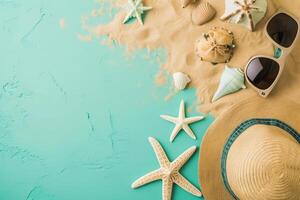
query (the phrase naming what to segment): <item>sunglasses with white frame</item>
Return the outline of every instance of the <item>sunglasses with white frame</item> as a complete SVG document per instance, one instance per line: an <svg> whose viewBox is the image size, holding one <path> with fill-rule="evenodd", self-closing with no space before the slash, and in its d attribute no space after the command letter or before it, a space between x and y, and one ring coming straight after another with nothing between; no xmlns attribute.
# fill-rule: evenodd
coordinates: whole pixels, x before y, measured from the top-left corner
<svg viewBox="0 0 300 200"><path fill-rule="evenodd" d="M274 57L262 55L258 55L251 58L247 64L245 70L245 76L247 81L250 85L252 87L263 97L267 97L271 92L277 83L283 71L287 57L295 46L296 42L295 42L299 37L299 20L291 14L280 10L271 17L268 21L265 27L265 33L267 36L277 48L276 51L280 53L279 57ZM256 59L257 59L260 58L270 59L274 61L278 64L279 68L279 70L275 79L269 87L265 89L261 89L254 85L251 81L247 75L247 72L251 63ZM279 14L284 14L288 16L294 20L297 24L297 30L296 34L292 43L289 47L285 47L277 43L269 34L267 29L271 20Z"/></svg>

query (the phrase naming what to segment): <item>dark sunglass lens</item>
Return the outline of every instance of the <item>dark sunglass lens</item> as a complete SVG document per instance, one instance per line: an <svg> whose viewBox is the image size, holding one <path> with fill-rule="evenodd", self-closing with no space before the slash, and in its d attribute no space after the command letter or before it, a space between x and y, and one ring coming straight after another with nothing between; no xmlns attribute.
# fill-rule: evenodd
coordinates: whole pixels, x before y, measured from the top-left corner
<svg viewBox="0 0 300 200"><path fill-rule="evenodd" d="M288 15L283 13L279 13L272 18L268 24L267 29L267 31L271 38L278 44L286 48L291 46L295 39L298 31L298 25L296 21L291 17Z"/></svg>
<svg viewBox="0 0 300 200"><path fill-rule="evenodd" d="M254 58L250 63L247 68L246 74L251 83L258 88L264 90L269 88L274 82L279 72L279 68L280 68L279 64L274 60L267 58Z"/></svg>

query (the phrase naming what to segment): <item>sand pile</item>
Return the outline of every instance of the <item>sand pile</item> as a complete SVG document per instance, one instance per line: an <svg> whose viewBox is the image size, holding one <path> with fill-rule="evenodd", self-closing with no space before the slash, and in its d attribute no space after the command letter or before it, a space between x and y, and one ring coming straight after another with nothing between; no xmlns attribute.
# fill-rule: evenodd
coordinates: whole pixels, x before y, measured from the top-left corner
<svg viewBox="0 0 300 200"><path fill-rule="evenodd" d="M161 66L170 74L179 71L186 73L192 80L191 87L196 88L199 105L199 111L206 113L211 113L216 117L231 107L240 103L248 99L255 101L261 98L255 91L250 88L225 97L212 104L211 100L217 88L220 77L224 69L225 64L212 65L211 63L203 62L197 57L194 50L195 46L195 42L202 33L206 32L213 27L223 27L232 31L235 37L236 47L234 54L228 65L234 67L239 67L243 69L248 60L253 56L259 54L268 55L273 56L274 47L264 34L264 27L266 22L273 13L279 8L286 10L296 16L300 19L300 1L290 0L269 0L268 10L266 16L258 25L255 32L250 32L245 28L241 26L223 22L219 19L224 11L224 0L213 0L207 1L217 9L217 15L213 20L202 26L193 25L191 21L191 16L192 10L195 5L190 6L184 9L181 6L179 0L144 0L144 4L154 7L152 11L148 12L145 19L145 25L143 26L135 22L131 24L124 25L122 22L126 14L122 10L117 14L112 22L106 25L100 25L96 27L85 26L89 32L95 36L108 35L110 39L114 40L121 45L125 45L129 51L141 48L147 48L151 50L162 48L166 49L167 53L167 61ZM284 72L277 86L266 101L280 101L280 98L285 97L296 99L300 97L300 41L297 41L296 47L288 58ZM114 1L114 5L121 5L127 1Z"/></svg>

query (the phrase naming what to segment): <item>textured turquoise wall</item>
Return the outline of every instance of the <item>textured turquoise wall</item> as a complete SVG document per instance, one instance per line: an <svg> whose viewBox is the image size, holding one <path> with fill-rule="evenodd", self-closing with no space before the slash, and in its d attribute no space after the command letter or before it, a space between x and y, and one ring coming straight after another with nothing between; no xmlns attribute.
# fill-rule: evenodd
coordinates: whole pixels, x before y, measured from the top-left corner
<svg viewBox="0 0 300 200"><path fill-rule="evenodd" d="M181 97L187 101L188 106L192 106L195 100L195 90L189 90L177 95L167 102L163 99L167 95L169 86L158 88L154 83L154 77L160 66L155 60L157 55L164 57L162 51L151 53L152 60L143 59L148 52L142 50L129 59L124 56L124 50L120 47L111 48L100 44L96 40L90 43L80 41L77 37L77 33L84 33L80 24L80 17L90 12L97 4L92 0L0 0L0 164L0 200L117 200L121 199L132 200L161 200L161 183L157 182L134 191L129 187L134 180L147 172L157 168L158 164L151 147L147 140L147 136L153 136L160 140L172 160L187 148L193 145L199 145L205 130L212 121L210 117L192 126L199 140L194 141L183 133L171 145L168 141L173 125L159 118L160 114L177 114ZM181 172L198 187L197 155L195 155ZM196 198L175 186L174 193L174 200L192 200ZM66 21L65 29L59 28L59 21L63 17ZM108 21L110 16L95 20ZM190 115L196 115L195 109Z"/></svg>

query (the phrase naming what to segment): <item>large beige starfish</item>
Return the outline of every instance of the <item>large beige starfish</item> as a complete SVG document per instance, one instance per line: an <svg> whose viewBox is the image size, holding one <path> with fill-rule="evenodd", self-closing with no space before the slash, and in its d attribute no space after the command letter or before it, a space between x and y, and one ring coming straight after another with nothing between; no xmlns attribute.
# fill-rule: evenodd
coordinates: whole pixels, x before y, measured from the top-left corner
<svg viewBox="0 0 300 200"><path fill-rule="evenodd" d="M201 120L205 118L203 116L199 116L195 117L186 118L185 113L185 107L183 99L180 104L179 115L177 118L170 116L165 115L161 115L160 117L166 120L175 124L177 124L176 125L171 134L170 138L170 142L174 142L173 141L178 134L181 129L183 129L191 138L196 139L196 137L192 130L190 129L189 124L190 124Z"/></svg>
<svg viewBox="0 0 300 200"><path fill-rule="evenodd" d="M172 196L172 192L173 184L176 184L188 192L196 196L200 197L202 196L201 192L184 177L180 173L179 171L182 167L190 158L196 150L196 145L188 149L183 153L175 160L172 162L170 162L167 156L162 147L159 143L155 138L149 137L149 141L153 148L157 158L160 165L160 168L145 175L137 180L132 184L132 188L137 188L144 185L157 180L162 180L162 196L163 200L171 200Z"/></svg>

